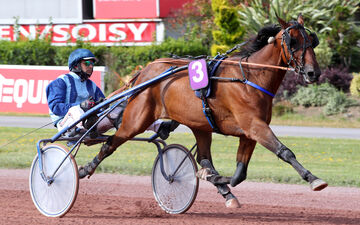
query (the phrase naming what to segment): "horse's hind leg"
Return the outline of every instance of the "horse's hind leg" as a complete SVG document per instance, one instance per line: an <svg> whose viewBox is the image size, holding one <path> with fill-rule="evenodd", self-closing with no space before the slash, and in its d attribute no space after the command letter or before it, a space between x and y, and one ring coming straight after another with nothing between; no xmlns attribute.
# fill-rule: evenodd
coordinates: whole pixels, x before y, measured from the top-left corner
<svg viewBox="0 0 360 225"><path fill-rule="evenodd" d="M245 180L247 175L247 170L248 164L250 160L254 149L257 142L248 138L244 135L241 135L239 141L240 141L237 153L237 167L235 172L230 182L231 186L235 187L238 184Z"/></svg>
<svg viewBox="0 0 360 225"><path fill-rule="evenodd" d="M211 132L206 132L192 129L194 134L197 142L197 150L198 154L197 157L197 161L202 167L198 172L197 176L203 180L207 180L206 178L213 175L220 175L215 169L212 163L210 148L212 139ZM217 187L218 191L226 200L225 205L229 208L239 208L240 204L235 196L231 192L230 188L225 184L220 184L212 183Z"/></svg>
<svg viewBox="0 0 360 225"><path fill-rule="evenodd" d="M281 159L286 162L290 164L299 174L304 180L310 183L311 189L315 191L319 191L327 187L327 183L315 176L309 171L306 169L298 162L294 153L282 143L277 138L267 124L260 120L252 122L252 127L248 130L247 134L251 139L255 140L274 153Z"/></svg>
<svg viewBox="0 0 360 225"><path fill-rule="evenodd" d="M79 178L83 178L88 175L91 176L95 171L97 167L104 159L112 154L119 146L132 138L137 135L145 131L147 127L149 127L155 119L154 118L154 109L148 103L148 107L143 107L148 98L137 98L131 102L130 102L123 114L123 120L119 128L114 135L110 137L107 141L101 148L99 153L95 156L93 160L86 165L79 168Z"/></svg>

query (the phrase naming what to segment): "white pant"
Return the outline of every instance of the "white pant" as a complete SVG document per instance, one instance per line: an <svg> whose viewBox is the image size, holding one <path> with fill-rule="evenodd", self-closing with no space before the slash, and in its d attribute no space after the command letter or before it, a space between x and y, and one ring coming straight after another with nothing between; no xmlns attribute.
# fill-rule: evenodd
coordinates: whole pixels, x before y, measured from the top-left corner
<svg viewBox="0 0 360 225"><path fill-rule="evenodd" d="M57 127L59 131L75 122L76 121L80 119L80 118L84 113L84 112L80 107L79 105L70 108L65 116L57 125ZM104 133L109 130L113 128L114 128L114 122L110 119L116 119L116 117L121 109L120 108L116 108L111 112L110 112L108 116L103 119L97 126L97 131L100 133ZM157 120L146 129L152 131L157 132L160 126L163 121L160 119L158 120ZM81 129L85 129L82 124L82 121L75 126Z"/></svg>
<svg viewBox="0 0 360 225"><path fill-rule="evenodd" d="M58 121L57 127L59 131L75 122L76 121L80 119L80 118L84 113L84 112L80 107L80 105L78 105L70 108L67 113L64 117L59 123ZM81 121L80 123L79 123L75 126L82 129L84 129L84 128Z"/></svg>

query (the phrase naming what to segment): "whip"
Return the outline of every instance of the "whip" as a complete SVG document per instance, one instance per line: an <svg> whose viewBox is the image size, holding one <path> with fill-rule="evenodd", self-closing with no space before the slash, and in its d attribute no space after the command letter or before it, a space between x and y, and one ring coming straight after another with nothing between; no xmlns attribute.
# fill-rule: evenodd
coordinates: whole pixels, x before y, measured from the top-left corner
<svg viewBox="0 0 360 225"><path fill-rule="evenodd" d="M53 123L54 122L49 122L51 123L48 123L40 127L30 131L30 132L24 134L16 138L5 144L1 146L0 145L0 149L1 149L6 146L13 143L26 136L39 130ZM58 122L57 120L55 123Z"/></svg>

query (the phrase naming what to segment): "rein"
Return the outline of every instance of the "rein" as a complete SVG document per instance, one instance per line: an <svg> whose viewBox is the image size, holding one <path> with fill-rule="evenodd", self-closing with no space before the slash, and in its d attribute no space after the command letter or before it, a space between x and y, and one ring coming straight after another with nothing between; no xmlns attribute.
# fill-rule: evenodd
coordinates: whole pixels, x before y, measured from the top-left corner
<svg viewBox="0 0 360 225"><path fill-rule="evenodd" d="M248 80L245 76L244 72L242 68L242 64L247 65L261 67L266 67L275 69L279 69L289 71L296 71L292 68L283 67L265 64L250 63L248 62L236 61L221 59L211 59L212 61L223 62L233 64L239 64L242 73L243 79L235 78L227 78L212 76L208 79L217 80L227 81L234 82L238 82L246 84L251 86L263 92L272 97L275 97L275 94L274 94L262 87ZM152 62L149 64L156 63L171 63L171 61L154 61L156 62Z"/></svg>
<svg viewBox="0 0 360 225"><path fill-rule="evenodd" d="M272 97L275 97L275 94L274 94L260 86L246 79L244 72L242 68L242 65L246 65L258 67L263 67L267 68L278 69L288 71L295 71L295 69L286 67L271 65L267 64L249 63L250 62L237 61L222 59L210 59L213 61L221 62L225 63L234 64L239 64L242 73L243 79L235 78L212 77L210 77L210 79L215 80L220 80L234 82L240 82L251 86L267 94ZM152 62L149 64L154 63L171 63L171 61L167 61L163 60L164 61L158 61Z"/></svg>
<svg viewBox="0 0 360 225"><path fill-rule="evenodd" d="M295 69L294 68L290 68L286 67L272 65L266 64L262 64L246 62L239 61L227 60L216 60L216 59L213 61L221 61L226 63L235 64L250 65L248 66L262 67L276 69L284 70L289 71L295 71Z"/></svg>
<svg viewBox="0 0 360 225"><path fill-rule="evenodd" d="M243 65L247 65L251 66L260 67L270 68L283 70L290 71L295 71L295 69L294 68L290 68L286 67L272 65L266 64L251 63L249 62L236 61L223 59L210 59L213 61L218 61L231 64L237 64L241 63ZM155 61L148 64L159 63L172 63L171 61L165 60L167 61L163 60L165 61Z"/></svg>

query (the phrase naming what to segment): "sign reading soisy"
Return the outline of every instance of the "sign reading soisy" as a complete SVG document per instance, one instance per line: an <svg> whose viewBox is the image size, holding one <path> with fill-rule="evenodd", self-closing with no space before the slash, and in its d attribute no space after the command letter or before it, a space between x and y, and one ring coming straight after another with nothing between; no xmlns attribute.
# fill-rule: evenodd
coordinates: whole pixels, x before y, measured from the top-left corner
<svg viewBox="0 0 360 225"><path fill-rule="evenodd" d="M51 41L53 45L61 45L74 44L78 40L87 41L97 45L112 45L116 44L127 45L143 45L152 43L154 41L160 41L164 38L162 33L163 29L159 28L160 24L154 21L142 22L88 22L81 24L59 24L37 25L20 25L16 28L11 25L0 25L0 40L16 41L22 38L32 39L39 38L51 37Z"/></svg>
<svg viewBox="0 0 360 225"><path fill-rule="evenodd" d="M46 96L46 88L48 84L62 74L68 73L68 67L48 66L28 66L6 65L0 65L0 112L30 113L43 114L48 114L49 109L48 108ZM103 67L95 67L91 78L102 90L103 88L102 79L105 68Z"/></svg>

